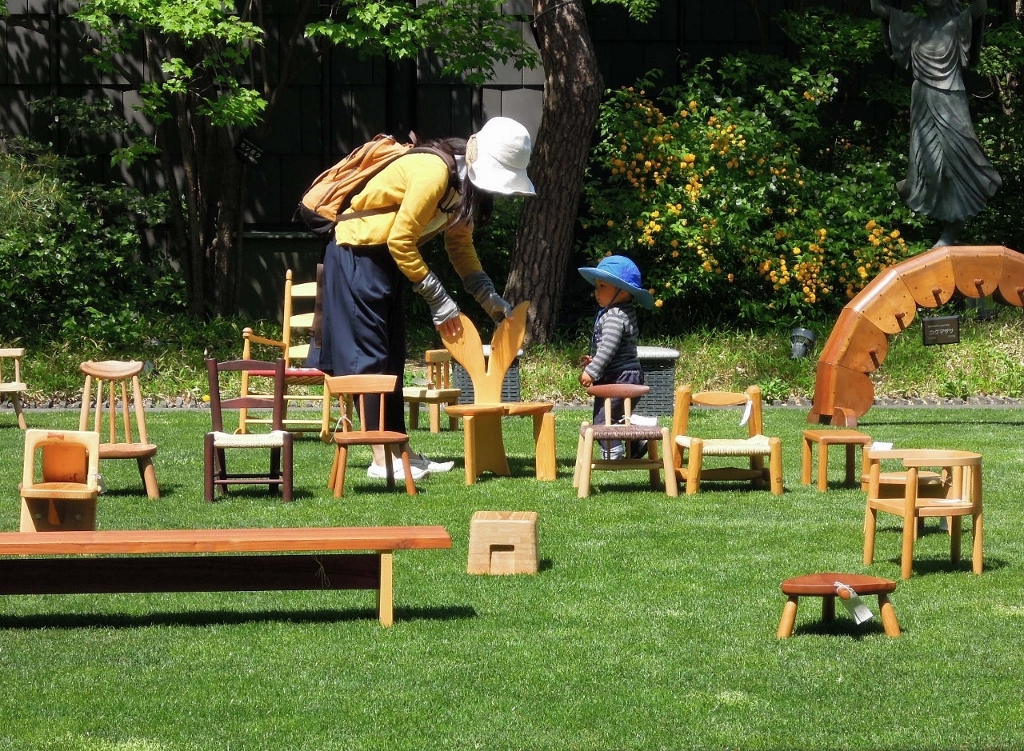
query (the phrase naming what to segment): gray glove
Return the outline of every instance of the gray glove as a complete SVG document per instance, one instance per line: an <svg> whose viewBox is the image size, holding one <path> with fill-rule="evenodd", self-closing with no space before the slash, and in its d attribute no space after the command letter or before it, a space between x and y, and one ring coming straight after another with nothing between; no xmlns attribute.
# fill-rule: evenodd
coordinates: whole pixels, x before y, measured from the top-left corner
<svg viewBox="0 0 1024 751"><path fill-rule="evenodd" d="M465 290L470 293L487 313L495 324L501 323L505 319L511 316L513 312L513 307L497 293L491 280L483 270L468 275L463 280Z"/></svg>
<svg viewBox="0 0 1024 751"><path fill-rule="evenodd" d="M458 316L460 311L457 305L444 288L437 276L432 272L428 272L427 276L413 287L414 291L422 296L430 308L433 324L438 327L445 322Z"/></svg>

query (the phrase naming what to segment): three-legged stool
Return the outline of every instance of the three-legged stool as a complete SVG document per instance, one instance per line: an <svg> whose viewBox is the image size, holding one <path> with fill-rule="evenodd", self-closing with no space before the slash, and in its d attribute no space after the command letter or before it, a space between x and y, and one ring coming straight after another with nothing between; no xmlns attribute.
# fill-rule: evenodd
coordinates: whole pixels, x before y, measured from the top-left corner
<svg viewBox="0 0 1024 751"><path fill-rule="evenodd" d="M837 582L852 588L860 596L877 595L882 623L886 634L891 637L898 637L901 633L894 609L887 595L895 590L896 582L876 577L847 573L826 572L799 576L782 581L781 590L789 598L784 608L777 633L779 639L787 638L792 635L800 596L822 597L823 601L822 620L827 623L834 621L835 607L835 597L840 596L836 586Z"/></svg>

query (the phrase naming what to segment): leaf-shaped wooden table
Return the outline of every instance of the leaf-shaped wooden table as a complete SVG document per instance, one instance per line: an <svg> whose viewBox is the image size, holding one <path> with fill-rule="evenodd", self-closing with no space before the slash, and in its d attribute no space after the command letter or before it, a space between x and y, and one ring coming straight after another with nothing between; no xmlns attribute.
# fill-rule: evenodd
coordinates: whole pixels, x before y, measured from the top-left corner
<svg viewBox="0 0 1024 751"><path fill-rule="evenodd" d="M482 340L474 324L464 314L460 314L462 329L457 337L443 336L444 345L469 376L474 389L474 404L447 405L446 413L463 419L466 483L471 486L485 470L504 476L511 475L502 435L502 416L533 416L536 479L553 480L557 477L553 404L549 402L503 402L501 398L505 374L515 359L524 340L529 302L522 302L514 310L512 316L498 325L492 338L489 356L485 356Z"/></svg>

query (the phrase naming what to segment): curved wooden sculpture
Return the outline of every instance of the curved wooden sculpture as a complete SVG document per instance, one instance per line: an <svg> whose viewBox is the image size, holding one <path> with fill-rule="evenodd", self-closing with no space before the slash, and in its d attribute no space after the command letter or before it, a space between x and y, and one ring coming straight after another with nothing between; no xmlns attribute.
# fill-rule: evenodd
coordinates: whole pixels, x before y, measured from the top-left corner
<svg viewBox="0 0 1024 751"><path fill-rule="evenodd" d="M855 427L859 416L867 412L874 402L873 385L868 374L880 367L887 354L889 335L901 333L913 320L918 308L934 308L944 304L955 296L977 298L991 295L1002 303L1024 308L1024 255L1003 246L958 246L936 248L906 260L885 270L867 285L842 311L822 351L817 364L814 398L807 422Z"/></svg>

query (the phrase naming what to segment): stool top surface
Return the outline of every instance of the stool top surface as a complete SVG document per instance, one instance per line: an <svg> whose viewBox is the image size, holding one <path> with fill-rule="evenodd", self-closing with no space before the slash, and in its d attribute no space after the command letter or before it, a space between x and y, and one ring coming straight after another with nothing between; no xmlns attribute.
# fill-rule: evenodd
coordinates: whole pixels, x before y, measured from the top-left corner
<svg viewBox="0 0 1024 751"><path fill-rule="evenodd" d="M872 595L893 592L897 586L895 581L872 576L848 573L830 572L825 572L799 576L788 579L781 583L781 590L788 595L827 596L836 595L835 583L839 582L853 588L860 595Z"/></svg>
<svg viewBox="0 0 1024 751"><path fill-rule="evenodd" d="M859 431L850 429L840 429L824 430L810 429L803 432L804 437L811 440L836 442L840 439L851 442L859 442L868 445L871 441L871 437Z"/></svg>

